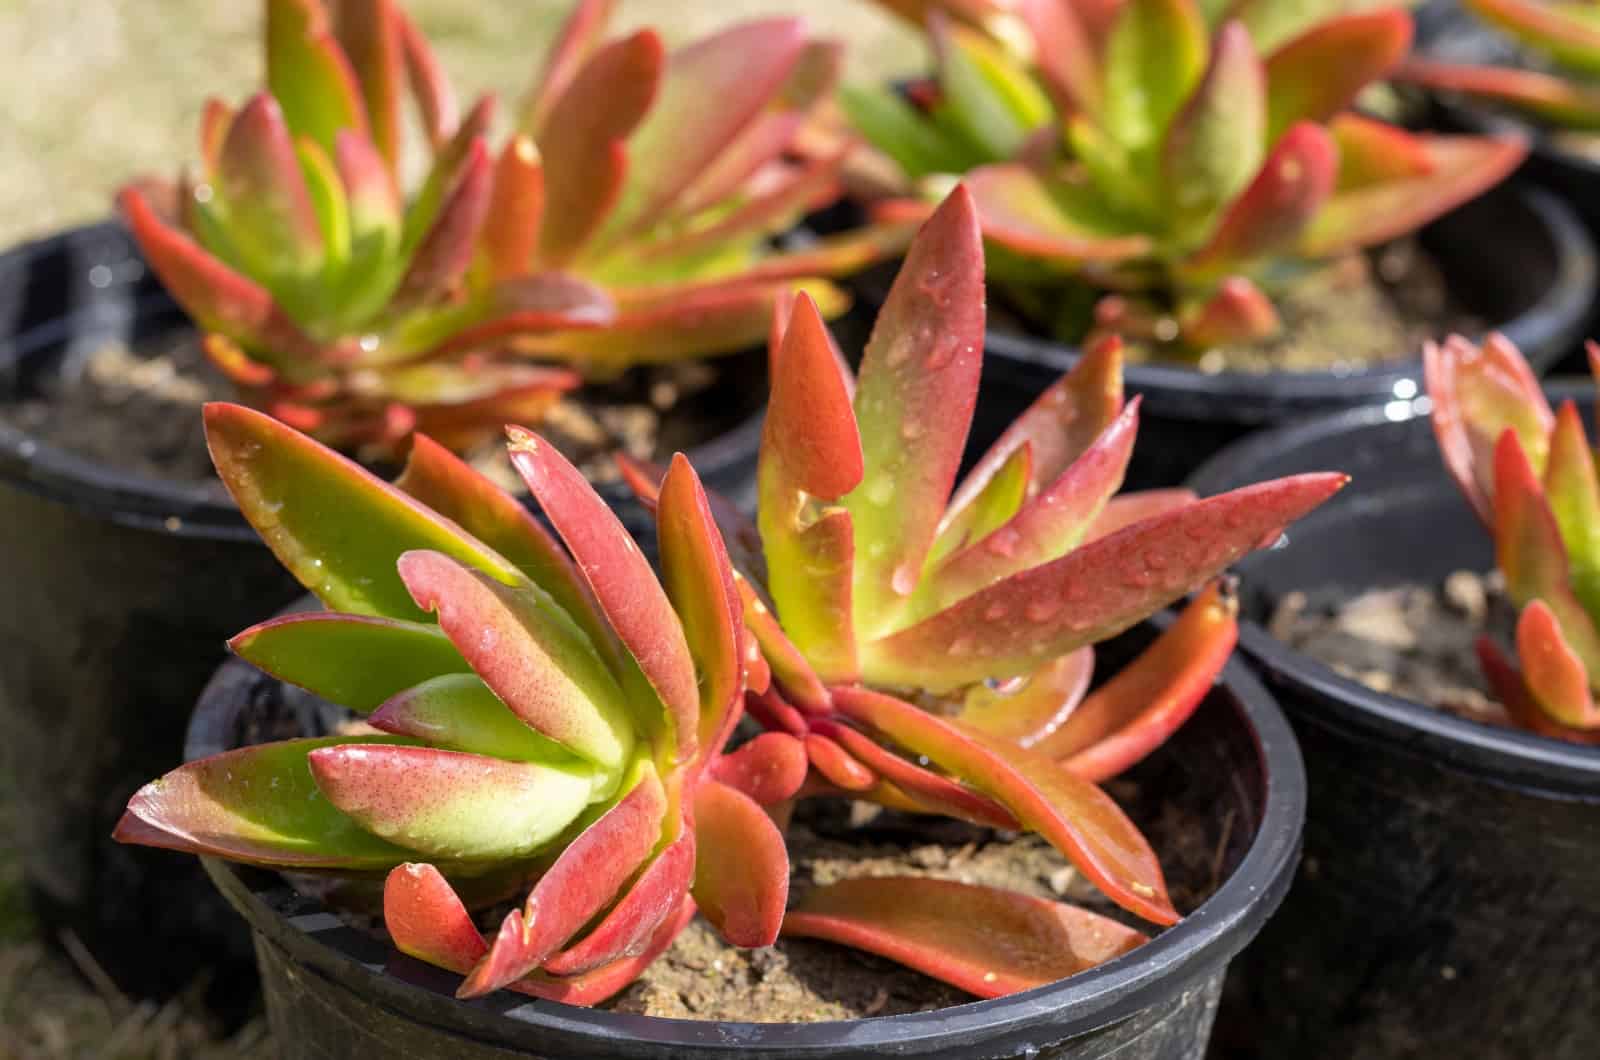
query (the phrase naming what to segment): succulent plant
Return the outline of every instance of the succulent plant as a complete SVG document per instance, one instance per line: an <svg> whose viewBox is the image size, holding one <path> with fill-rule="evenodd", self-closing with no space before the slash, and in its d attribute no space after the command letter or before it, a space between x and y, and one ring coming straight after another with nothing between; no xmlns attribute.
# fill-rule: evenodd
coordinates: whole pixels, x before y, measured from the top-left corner
<svg viewBox="0 0 1600 1060"><path fill-rule="evenodd" d="M1509 37L1544 68L1505 67L1485 64L1463 64L1412 56L1397 69L1395 78L1511 107L1551 126L1587 131L1600 131L1600 21L1590 4L1530 0L1463 0L1464 7Z"/></svg>
<svg viewBox="0 0 1600 1060"><path fill-rule="evenodd" d="M760 341L777 294L802 286L833 312L843 309L844 295L821 278L896 249L901 228L879 226L786 254L772 251L770 237L834 194L841 155L792 160L788 152L812 104L832 89L838 46L810 38L797 18L747 22L669 54L651 29L604 42L608 0L579 0L523 106L518 128L496 154L487 146L495 100L486 96L458 123L453 95L422 37L393 0L265 0L267 88L237 111L212 100L201 124L201 170L171 196L151 197L146 183L122 191L121 208L154 270L206 334L206 351L251 403L335 445L398 448L414 427L458 450L495 434L503 422L531 422L582 378L611 377L630 365L726 353ZM432 151L432 169L408 197L402 190L402 82L408 73Z"/></svg>
<svg viewBox="0 0 1600 1060"><path fill-rule="evenodd" d="M1510 599L1519 610L1515 631L1516 663L1508 660L1490 637L1479 639L1478 652L1486 678L1515 722L1540 734L1586 743L1600 743L1600 711L1592 694L1600 679L1600 486L1593 453L1576 405L1569 399L1554 413L1521 353L1504 337L1494 333L1479 346L1457 336L1425 350L1425 379L1433 407L1433 422L1444 463L1490 531ZM1590 364L1600 379L1600 347L1589 344Z"/></svg>
<svg viewBox="0 0 1600 1060"><path fill-rule="evenodd" d="M813 772L802 795L840 795L1042 835L1120 907L1160 926L1177 921L1156 855L1136 827L1095 782L1117 774L1160 744L1195 709L1229 655L1236 634L1234 601L1215 576L1337 490L1345 476L1310 473L1199 500L1179 489L1115 498L1137 430L1138 400L1123 402L1118 343L1102 342L1001 435L952 495L977 397L985 314L982 240L972 198L959 185L915 237L853 379L814 305L802 294L776 336L772 394L760 452L758 516L754 525L725 503L713 504L727 539L756 655L747 660L747 709L771 731L802 740ZM856 880L811 891L789 912L784 931L859 945L975 993L991 996L1059 978L1138 943L1142 935L1084 910L1016 895L925 880ZM1094 645L1202 586L1181 617L1126 669L1090 693ZM633 463L628 479L649 503L657 474Z"/></svg>
<svg viewBox="0 0 1600 1060"><path fill-rule="evenodd" d="M738 945L765 945L776 937L787 895L788 863L781 835L761 805L790 798L806 774L800 741L775 733L723 752L743 705L741 600L694 469L677 457L660 490L660 577L586 481L553 447L522 428L509 428L511 459L567 549L517 502L426 436L417 435L408 465L394 486L259 411L211 404L204 415L216 466L242 511L291 572L329 608L264 621L231 641L235 653L273 675L367 716L336 734L249 746L186 764L133 795L116 838L261 866L368 877L385 872L384 920L399 950L466 975L463 997L504 987L581 1005L601 1000L632 980L698 909ZM536 880L490 941L480 935L466 906L515 896Z"/></svg>
<svg viewBox="0 0 1600 1060"><path fill-rule="evenodd" d="M991 270L1021 307L1068 338L1110 332L1173 352L1270 339L1283 327L1272 294L1326 261L1405 234L1497 183L1520 163L1526 147L1512 139L1414 134L1348 109L1360 91L1390 70L1409 47L1412 19L1403 9L1353 10L1266 0L1222 6L1191 0L1140 0L1087 4L1059 0L932 2L891 5L913 14L926 12L938 72L902 94L888 89L846 89L842 99L854 124L889 160L904 198L878 204L881 216L920 216L956 175L965 180L976 199L992 249ZM1075 276L1104 295L1096 301L1063 297L1063 276Z"/></svg>

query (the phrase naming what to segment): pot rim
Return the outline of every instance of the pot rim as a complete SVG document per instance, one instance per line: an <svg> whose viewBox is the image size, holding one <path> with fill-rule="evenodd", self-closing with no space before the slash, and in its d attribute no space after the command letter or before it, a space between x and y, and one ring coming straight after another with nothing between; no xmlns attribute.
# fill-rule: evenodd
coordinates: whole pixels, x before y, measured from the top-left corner
<svg viewBox="0 0 1600 1060"><path fill-rule="evenodd" d="M0 422L0 480L120 525L179 536L253 542L258 538L226 495L205 484L179 482L122 470L44 441L5 422ZM135 296L124 282L98 290L87 302L73 307L64 296L62 310L21 332L0 335L0 376L22 361L90 335L108 340L126 337L137 323L171 319L172 324L192 326L176 303L161 289ZM109 220L69 227L0 252L0 282L29 283L30 277L47 259L60 258L74 269L75 244L123 240L141 276L146 266L121 221ZM687 455L701 475L715 478L719 472L752 460L760 439L765 411L765 403L732 428L690 449ZM618 483L600 485L601 495L613 504L629 493Z"/></svg>
<svg viewBox="0 0 1600 1060"><path fill-rule="evenodd" d="M1306 800L1305 768L1291 729L1269 692L1237 656L1226 664L1217 687L1232 694L1234 715L1254 738L1264 783L1261 820L1248 851L1233 873L1211 897L1184 920L1128 954L1063 980L1018 994L921 1013L817 1023L759 1023L682 1020L592 1010L501 993L475 1002L458 1002L450 995L459 977L405 958L405 981L385 971L385 965L334 948L341 936L377 945L324 914L288 919L251 887L234 864L203 858L214 881L252 926L301 963L417 1021L519 1047L606 1046L617 1056L652 1055L660 1047L692 1047L700 1053L752 1054L763 1057L857 1054L876 1049L910 1056L1028 1033L1036 1024L1055 1019L1054 1033L1084 1033L1124 1019L1223 965L1252 939L1289 889L1298 860ZM189 759L220 750L219 729L202 715L215 687L229 681L226 665L214 677L192 719L185 757ZM1145 623L1164 629L1174 617L1164 612ZM1058 1019L1070 1010L1072 1026L1064 1031Z"/></svg>
<svg viewBox="0 0 1600 1060"><path fill-rule="evenodd" d="M1326 714L1307 718L1311 723L1357 729L1392 742L1393 746L1497 782L1592 797L1600 790L1600 750L1516 729L1496 727L1457 716L1396 695L1379 692L1339 674L1324 663L1279 641L1255 620L1241 620L1239 647L1271 680L1291 684L1309 693ZM1256 478L1255 470L1265 459L1382 424L1426 420L1430 405L1425 397L1396 407L1356 409L1258 433L1226 448L1207 461L1185 484L1205 497ZM1565 380L1544 387L1552 401L1595 397L1593 383ZM1440 465L1439 488L1457 489Z"/></svg>
<svg viewBox="0 0 1600 1060"><path fill-rule="evenodd" d="M1144 394L1152 412L1178 402L1187 418L1237 422L1270 422L1298 411L1409 400L1421 391L1421 351L1407 360L1346 371L1204 373L1188 367L1154 363L1126 364L1123 377L1130 392ZM1571 205L1555 194L1515 176L1487 194L1512 195L1534 218L1553 249L1555 277L1538 299L1514 317L1495 326L1525 351L1539 373L1548 370L1583 329L1600 275L1595 242ZM1078 348L1058 341L991 327L986 334L986 351L999 367L1041 366L1052 372L1065 373L1078 361Z"/></svg>

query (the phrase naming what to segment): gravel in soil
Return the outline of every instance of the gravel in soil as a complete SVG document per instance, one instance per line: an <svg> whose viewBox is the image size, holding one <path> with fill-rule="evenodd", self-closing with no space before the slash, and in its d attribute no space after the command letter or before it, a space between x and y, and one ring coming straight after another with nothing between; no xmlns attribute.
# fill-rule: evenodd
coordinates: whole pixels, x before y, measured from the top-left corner
<svg viewBox="0 0 1600 1060"><path fill-rule="evenodd" d="M1271 635L1367 687L1487 724L1510 725L1505 709L1491 696L1479 670L1473 644L1484 634L1511 644L1516 614L1499 572L1456 571L1437 584L1404 584L1371 589L1355 594L1336 589L1289 593L1278 602L1267 625Z"/></svg>

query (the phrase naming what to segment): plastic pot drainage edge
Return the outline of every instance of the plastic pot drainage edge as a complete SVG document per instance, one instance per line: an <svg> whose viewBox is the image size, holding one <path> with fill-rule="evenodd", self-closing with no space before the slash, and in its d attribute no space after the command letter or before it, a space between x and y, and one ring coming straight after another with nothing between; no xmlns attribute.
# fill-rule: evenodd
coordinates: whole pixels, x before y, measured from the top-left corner
<svg viewBox="0 0 1600 1060"><path fill-rule="evenodd" d="M1224 737L1247 742L1261 772L1260 825L1243 859L1219 890L1189 917L1131 954L1067 980L1015 996L926 1013L819 1024L763 1024L673 1020L582 1009L502 995L467 1004L453 1000L457 977L389 952L387 947L343 925L314 901L297 898L280 877L206 859L207 872L254 929L269 1002L287 1059L342 1055L401 1043L416 1056L451 1055L651 1058L737 1055L758 1058L887 1055L974 1060L992 1057L1200 1060L1224 966L1258 931L1282 898L1295 865L1304 795L1303 766L1289 728L1263 688L1240 662L1232 661L1205 708ZM235 660L217 672L192 721L186 757L204 756L227 747L244 689L262 678ZM1124 647L1148 641L1171 616L1162 616L1112 642Z"/></svg>
<svg viewBox="0 0 1600 1060"><path fill-rule="evenodd" d="M1477 1060L1589 1060L1600 1037L1600 1013L1585 1003L1600 925L1600 751L1484 725L1366 688L1272 638L1254 621L1241 630L1241 647L1279 697L1304 749L1311 793L1302 866L1289 898L1255 944L1236 963L1244 990L1222 1022L1253 1029L1258 1057L1322 1060L1360 1056L1434 1060L1470 1055ZM1440 579L1454 569L1489 570L1494 558L1486 533L1442 468L1427 417L1391 417L1382 410L1360 410L1258 435L1219 454L1189 482L1202 494L1314 467L1342 467L1356 476L1344 492L1289 531L1287 548L1252 555L1238 566L1247 589L1246 617L1261 618L1283 593L1339 585L1352 589ZM1593 386L1550 387L1553 397L1578 396L1592 405Z"/></svg>

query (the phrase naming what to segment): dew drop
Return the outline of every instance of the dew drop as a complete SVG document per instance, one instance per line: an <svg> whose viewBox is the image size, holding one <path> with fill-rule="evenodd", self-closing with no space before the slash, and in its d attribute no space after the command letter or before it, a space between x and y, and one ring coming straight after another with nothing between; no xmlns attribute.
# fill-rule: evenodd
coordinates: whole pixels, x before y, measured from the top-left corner
<svg viewBox="0 0 1600 1060"><path fill-rule="evenodd" d="M1028 620L1038 623L1042 623L1048 621L1058 613L1063 605L1064 601L1055 597L1041 597L1028 603L1024 612Z"/></svg>
<svg viewBox="0 0 1600 1060"><path fill-rule="evenodd" d="M989 535L984 542L985 548L993 555L1004 558L1012 557L1015 553L1020 542L1020 533L1013 528L1002 527Z"/></svg>
<svg viewBox="0 0 1600 1060"><path fill-rule="evenodd" d="M1008 613L1008 606L1002 601L996 601L987 606L984 612L984 619L991 622L998 621L1006 617Z"/></svg>
<svg viewBox="0 0 1600 1060"><path fill-rule="evenodd" d="M908 420L902 424L900 433L903 440L907 442L913 442L919 439L924 433L924 428L919 422Z"/></svg>
<svg viewBox="0 0 1600 1060"><path fill-rule="evenodd" d="M893 498L894 492L893 483L888 477L884 476L873 479L866 487L866 496L871 503L881 506L888 504Z"/></svg>
<svg viewBox="0 0 1600 1060"><path fill-rule="evenodd" d="M910 595L916 587L918 579L917 571L912 563L908 561L896 567L891 576L891 587L896 594L903 596Z"/></svg>
<svg viewBox="0 0 1600 1060"><path fill-rule="evenodd" d="M963 635L957 638L949 645L948 654L952 657L962 657L971 654L973 647L972 637Z"/></svg>

